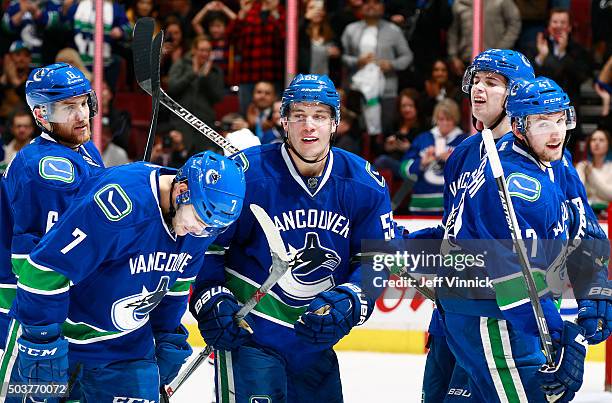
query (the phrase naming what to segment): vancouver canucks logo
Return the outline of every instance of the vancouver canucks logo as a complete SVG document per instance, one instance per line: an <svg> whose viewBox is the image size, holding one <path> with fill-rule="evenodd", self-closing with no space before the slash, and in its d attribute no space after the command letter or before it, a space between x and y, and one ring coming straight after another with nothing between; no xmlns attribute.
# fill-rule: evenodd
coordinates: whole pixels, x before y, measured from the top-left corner
<svg viewBox="0 0 612 403"><path fill-rule="evenodd" d="M33 81L41 81L43 77L45 77L49 71L49 69L45 68L39 68L33 76Z"/></svg>
<svg viewBox="0 0 612 403"><path fill-rule="evenodd" d="M319 236L316 232L308 232L306 236L303 248L296 251L291 255L295 256L291 269L279 280L278 285L290 296L295 299L309 299L319 293L333 288L335 284L332 272L339 266L341 259L337 253L333 250L325 247L320 243Z"/></svg>
<svg viewBox="0 0 612 403"><path fill-rule="evenodd" d="M385 187L385 180L383 176L375 169L372 166L369 162L366 162L365 168L367 173L377 182L379 186L384 187Z"/></svg>
<svg viewBox="0 0 612 403"><path fill-rule="evenodd" d="M440 186L444 185L444 175L443 171L444 169L444 165L440 163L436 162L437 163L430 164L425 171L424 175L424 179L429 183L433 185L440 185Z"/></svg>
<svg viewBox="0 0 612 403"><path fill-rule="evenodd" d="M155 290L151 293L144 285L141 293L122 298L114 303L111 309L111 317L116 328L122 331L129 331L137 329L147 321L149 313L158 305L169 290L168 286L170 281L169 276L162 276Z"/></svg>
<svg viewBox="0 0 612 403"><path fill-rule="evenodd" d="M206 180L206 184L215 184L221 179L221 175L215 170L211 169L206 172L205 176Z"/></svg>

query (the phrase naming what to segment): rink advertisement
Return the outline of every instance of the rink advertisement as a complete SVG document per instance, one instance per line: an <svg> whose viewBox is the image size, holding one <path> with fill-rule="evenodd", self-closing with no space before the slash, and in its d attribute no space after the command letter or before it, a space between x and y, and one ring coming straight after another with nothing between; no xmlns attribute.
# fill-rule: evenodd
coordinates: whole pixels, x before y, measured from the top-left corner
<svg viewBox="0 0 612 403"><path fill-rule="evenodd" d="M420 285L432 288L438 288L440 279L409 279L393 276L388 279L379 281L386 281L385 291L377 301L375 311L365 324L353 329L349 335L341 340L335 348L341 350L365 351L420 354L426 351L425 347L428 327L434 304L416 291L415 285ZM397 222L412 232L422 228L435 226L439 224L439 220L431 218L400 219ZM200 336L194 320L189 313L185 313L183 321L190 331L190 341L193 345L200 346L204 344ZM567 320L573 320L577 312L575 301L569 301L561 304L561 313ZM590 346L587 359L598 361L604 361L605 352L602 345ZM487 279L482 279L482 286L488 288ZM603 228L607 231L607 223L602 223Z"/></svg>

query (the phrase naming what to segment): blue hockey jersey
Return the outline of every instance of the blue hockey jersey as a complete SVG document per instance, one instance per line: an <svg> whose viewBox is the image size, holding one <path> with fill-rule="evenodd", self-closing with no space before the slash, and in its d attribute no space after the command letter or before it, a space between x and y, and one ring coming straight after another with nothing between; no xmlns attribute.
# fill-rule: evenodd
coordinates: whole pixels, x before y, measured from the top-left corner
<svg viewBox="0 0 612 403"><path fill-rule="evenodd" d="M299 369L318 357L314 346L297 337L292 326L317 294L342 284L352 283L364 288L360 258L363 240L371 239L382 240L394 238L394 229L388 191L384 179L363 159L340 149L332 148L322 175L317 178L301 177L283 144L272 144L252 148L244 152L249 164L246 174L247 187L244 205L252 203L260 205L270 216L279 230L287 249L297 257L294 265L259 303L250 315L254 322L253 342L281 354L289 365ZM215 242L218 254L207 256L206 269L199 273L196 282L196 291L222 283L231 290L240 302L246 301L268 276L271 265L270 248L260 227L249 209L244 208L238 220ZM370 304L379 295L370 294Z"/></svg>
<svg viewBox="0 0 612 403"><path fill-rule="evenodd" d="M446 230L452 244L462 246L462 240L486 240L496 247L488 248L485 273L493 283L493 289L483 291L478 300L449 297L454 291L449 289L441 301L445 310L471 315L484 316L509 319L506 311L528 303L527 294L517 257L510 242L495 243L491 240L510 240L511 236L487 158L483 158L478 168L468 182L461 200L456 210L456 217ZM554 171L549 168L543 170L531 155L509 135L500 140L497 144L507 183L516 214L519 227L528 247L532 272L540 296L547 294L547 270L557 270L563 266L564 241L567 237L565 197L555 182ZM455 275L452 269L441 270L446 278ZM544 240L561 240L558 242L548 242ZM486 297L487 291L492 296Z"/></svg>
<svg viewBox="0 0 612 403"><path fill-rule="evenodd" d="M8 313L15 296L17 280L13 272L13 267L19 267L44 235L67 209L86 178L104 168L101 156L91 141L74 150L58 143L47 134L43 133L20 151L9 166L0 182L0 224L3 229L0 238L0 336L3 344L5 340L8 323Z"/></svg>
<svg viewBox="0 0 612 403"><path fill-rule="evenodd" d="M413 178L416 182L412 190L412 195L410 203L410 211L414 214L443 214L443 190L445 182L444 173L445 163L440 161L436 161L428 166L424 169L421 168L421 159L425 151L429 148L434 146L437 138L443 138L440 134L439 129L436 127L430 131L419 134L415 139L412 145L403 158L402 164L400 169L402 176ZM461 143L466 137L459 128L448 134L446 141L446 147L452 149Z"/></svg>
<svg viewBox="0 0 612 403"><path fill-rule="evenodd" d="M24 325L38 325L63 322L63 334L70 343L71 359L75 361L102 362L143 358L154 348L153 331L174 332L185 310L190 286L201 267L205 252L213 239L188 236L177 237L166 224L159 205L159 176L165 174L175 175L176 171L141 163L136 163L108 169L92 177L85 183L68 211L17 269L19 279L16 300L10 313Z"/></svg>

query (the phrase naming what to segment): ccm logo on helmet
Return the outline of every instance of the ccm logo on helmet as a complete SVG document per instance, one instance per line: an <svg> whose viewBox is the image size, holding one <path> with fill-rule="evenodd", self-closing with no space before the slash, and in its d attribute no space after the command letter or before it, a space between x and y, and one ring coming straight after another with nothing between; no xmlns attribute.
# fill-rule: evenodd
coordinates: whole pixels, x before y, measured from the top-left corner
<svg viewBox="0 0 612 403"><path fill-rule="evenodd" d="M559 102L563 99L559 97L558 98L554 98L545 100L542 102L545 104L557 102Z"/></svg>

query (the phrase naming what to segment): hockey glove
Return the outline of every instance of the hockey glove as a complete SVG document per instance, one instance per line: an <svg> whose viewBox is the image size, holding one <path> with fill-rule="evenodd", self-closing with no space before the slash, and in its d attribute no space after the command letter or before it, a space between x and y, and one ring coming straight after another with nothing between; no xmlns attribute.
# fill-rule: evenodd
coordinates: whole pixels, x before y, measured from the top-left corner
<svg viewBox="0 0 612 403"><path fill-rule="evenodd" d="M234 319L234 315L239 311L240 306L232 293L226 288L222 286L213 287L205 289L190 300L190 310L192 314L198 322L198 326L202 336L208 345L212 345L215 349L226 350L235 350L251 338L251 333L244 328L238 325ZM245 321L251 326L247 317Z"/></svg>
<svg viewBox="0 0 612 403"><path fill-rule="evenodd" d="M341 338L348 334L353 327L364 323L373 311L373 304L360 288L352 284L343 284L330 291L323 292L313 299L309 305L306 312L302 314L294 325L297 336L315 344L331 347L337 343Z"/></svg>
<svg viewBox="0 0 612 403"><path fill-rule="evenodd" d="M607 339L610 335L612 331L612 300L608 299L588 299L584 300L578 300L578 306L579 308L577 322L585 331L585 336L589 344L597 344Z"/></svg>
<svg viewBox="0 0 612 403"><path fill-rule="evenodd" d="M53 324L44 326L22 326L22 335L17 341L19 353L17 358L18 362L18 371L24 382L33 383L67 383L68 379L68 341L63 338L60 334L61 324Z"/></svg>
<svg viewBox="0 0 612 403"><path fill-rule="evenodd" d="M169 385L177 375L181 367L191 355L193 351L187 340L188 336L188 331L182 324L177 328L175 333L154 333L156 357L159 371L160 381L160 385Z"/></svg>
<svg viewBox="0 0 612 403"><path fill-rule="evenodd" d="M571 322L565 321L562 334L560 340L553 340L555 347L555 368L549 368L544 366L538 371L538 375L542 389L547 396L562 396L557 402L568 402L572 400L575 394L580 388L583 382L584 368L584 363L588 344L583 334L583 329L579 326Z"/></svg>

